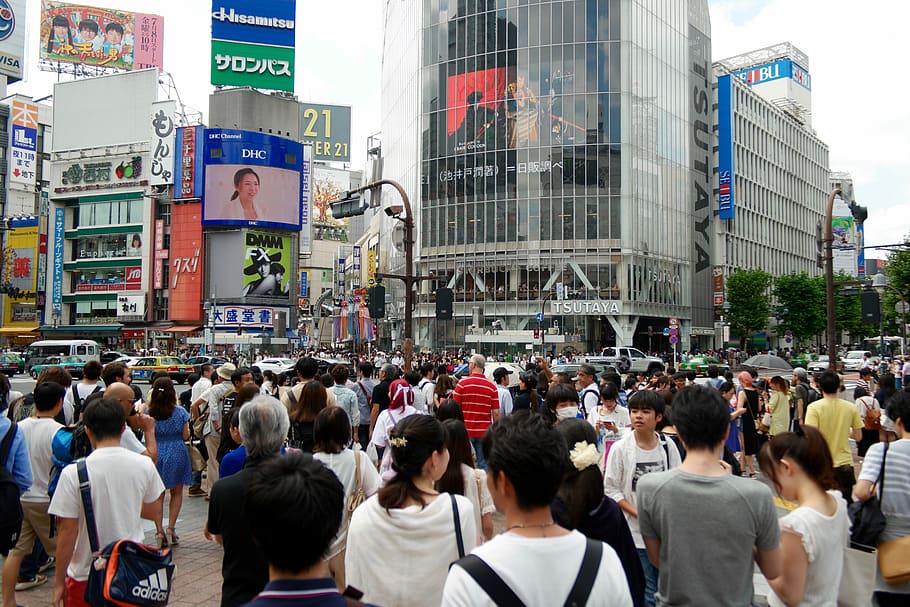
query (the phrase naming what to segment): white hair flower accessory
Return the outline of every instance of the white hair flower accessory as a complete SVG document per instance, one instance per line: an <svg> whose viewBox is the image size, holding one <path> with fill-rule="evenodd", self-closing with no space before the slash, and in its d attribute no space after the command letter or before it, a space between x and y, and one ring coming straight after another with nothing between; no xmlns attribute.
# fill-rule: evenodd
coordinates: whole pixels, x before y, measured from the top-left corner
<svg viewBox="0 0 910 607"><path fill-rule="evenodd" d="M600 455L595 445L584 441L576 443L570 453L570 458L572 463L579 472L590 466L598 463Z"/></svg>

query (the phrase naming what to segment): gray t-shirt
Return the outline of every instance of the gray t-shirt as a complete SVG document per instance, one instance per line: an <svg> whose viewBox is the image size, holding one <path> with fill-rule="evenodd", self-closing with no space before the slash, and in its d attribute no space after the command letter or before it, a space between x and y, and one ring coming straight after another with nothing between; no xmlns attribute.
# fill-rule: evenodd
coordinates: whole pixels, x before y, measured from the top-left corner
<svg viewBox="0 0 910 607"><path fill-rule="evenodd" d="M660 573L656 600L658 605L717 607L733 605L749 605L753 595L753 545L762 551L771 551L780 545L780 532L771 490L761 482L729 475L709 477L673 469L666 472L649 474L641 478L636 488L641 536L660 539Z"/></svg>

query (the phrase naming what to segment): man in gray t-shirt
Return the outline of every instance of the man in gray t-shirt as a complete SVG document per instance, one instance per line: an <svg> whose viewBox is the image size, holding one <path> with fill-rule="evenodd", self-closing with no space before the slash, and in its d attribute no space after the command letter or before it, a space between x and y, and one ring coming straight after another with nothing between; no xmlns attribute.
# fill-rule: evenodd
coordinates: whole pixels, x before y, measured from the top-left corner
<svg viewBox="0 0 910 607"><path fill-rule="evenodd" d="M637 491L640 528L650 560L659 570L657 605L710 607L732 605L749 605L753 597L752 576L755 562L768 579L781 574L780 532L771 492L767 486L754 480L732 476L728 466L720 459L729 426L729 408L717 391L697 384L681 389L674 398L673 422L687 449L686 458L678 468L645 476L638 482Z"/></svg>

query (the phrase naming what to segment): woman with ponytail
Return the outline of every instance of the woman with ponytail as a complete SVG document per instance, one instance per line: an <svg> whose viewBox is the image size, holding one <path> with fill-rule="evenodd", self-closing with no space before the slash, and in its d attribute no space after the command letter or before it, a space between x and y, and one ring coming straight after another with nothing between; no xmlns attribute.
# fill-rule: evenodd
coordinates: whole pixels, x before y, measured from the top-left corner
<svg viewBox="0 0 910 607"><path fill-rule="evenodd" d="M387 409L383 410L378 416L374 426L371 441L375 446L380 460L380 474L384 482L391 477L392 461L389 447L390 434L393 428L406 417L419 413L414 406L415 398L412 386L404 379L399 379L392 382L389 386L390 403Z"/></svg>
<svg viewBox="0 0 910 607"><path fill-rule="evenodd" d="M784 499L798 503L798 507L780 519L782 559L781 576L769 580L772 591L768 598L769 605L773 607L802 605L808 606L836 605L843 568L844 550L848 544L850 524L847 515L846 503L837 487L829 448L822 434L813 426L803 425L795 432L785 432L775 436L763 446L758 456L760 467Z"/></svg>
<svg viewBox="0 0 910 607"><path fill-rule="evenodd" d="M445 428L435 417L410 414L389 430L388 441L393 476L379 492L354 511L349 526L345 562L346 582L365 593L363 599L367 603L405 607L437 606L441 603L443 586L450 564L472 550L476 546L477 533L473 507L468 498L438 492L434 486L446 470L449 458Z"/></svg>

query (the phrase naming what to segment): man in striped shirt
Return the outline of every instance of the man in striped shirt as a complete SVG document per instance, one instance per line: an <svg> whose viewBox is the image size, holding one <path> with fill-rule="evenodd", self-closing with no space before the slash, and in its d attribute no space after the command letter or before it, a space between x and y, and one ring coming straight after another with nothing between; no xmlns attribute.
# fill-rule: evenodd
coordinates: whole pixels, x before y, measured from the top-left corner
<svg viewBox="0 0 910 607"><path fill-rule="evenodd" d="M500 416L498 391L496 387L484 374L485 358L480 354L475 354L470 357L468 364L469 375L460 380L456 386L453 396L454 400L461 406L468 434L475 451L478 468L486 470L486 463L483 451L482 439L487 429Z"/></svg>

